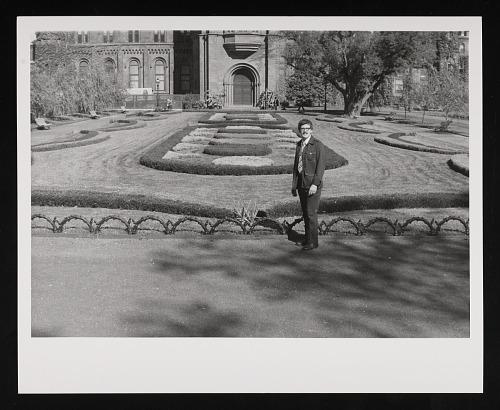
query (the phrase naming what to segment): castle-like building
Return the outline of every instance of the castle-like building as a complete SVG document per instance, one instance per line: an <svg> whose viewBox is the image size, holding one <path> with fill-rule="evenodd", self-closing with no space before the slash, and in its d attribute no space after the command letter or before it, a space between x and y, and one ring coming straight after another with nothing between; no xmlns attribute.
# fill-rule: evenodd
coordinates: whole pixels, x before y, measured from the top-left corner
<svg viewBox="0 0 500 410"><path fill-rule="evenodd" d="M287 39L278 31L150 31L129 30L119 31L39 32L31 45L33 61L41 60L47 64L59 63L66 58L80 70L84 70L91 64L97 63L115 76L130 94L139 95L134 101L134 106L141 97L145 103L149 99L143 94L157 94L164 99L170 97L179 104L183 95L192 94L202 101L208 92L222 96L224 106L256 106L261 91L270 90L282 99L285 94L285 85L287 70L284 54ZM459 51L455 58L461 73L468 74L468 31L462 31L458 33ZM400 96L403 85L403 72L390 77L393 96ZM415 82L426 81L426 69L413 68L412 73Z"/></svg>
<svg viewBox="0 0 500 410"><path fill-rule="evenodd" d="M70 60L79 70L83 70L96 62L116 76L131 94L157 93L161 95L195 94L203 98L207 92L222 95L224 106L255 106L261 92L267 89L278 94L283 94L285 81L286 65L284 58L285 39L278 32L272 31L147 31L132 30L122 31L38 32L32 44L32 60L44 60L49 64L54 61L60 61L63 57Z"/></svg>

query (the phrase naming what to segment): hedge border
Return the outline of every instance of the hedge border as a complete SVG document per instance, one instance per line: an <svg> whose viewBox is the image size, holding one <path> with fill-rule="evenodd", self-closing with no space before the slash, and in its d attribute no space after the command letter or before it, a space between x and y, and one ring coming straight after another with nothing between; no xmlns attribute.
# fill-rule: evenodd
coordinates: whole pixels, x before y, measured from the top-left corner
<svg viewBox="0 0 500 410"><path fill-rule="evenodd" d="M111 137L108 135L104 136L91 139L87 139L75 143L71 143L51 144L50 146L40 147L36 147L31 149L32 152L36 152L55 151L57 150L71 148L84 146L91 145L103 142L109 139Z"/></svg>
<svg viewBox="0 0 500 410"><path fill-rule="evenodd" d="M384 132L383 131L372 129L363 128L359 127L359 125L364 124L372 125L367 122L359 122L357 123L350 123L346 126L347 125L337 125L338 128L346 130L365 133L374 134L381 134Z"/></svg>
<svg viewBox="0 0 500 410"><path fill-rule="evenodd" d="M45 146L53 144L57 144L75 142L84 140L92 138L96 136L100 132L96 131L80 130L82 131L80 131L71 135L84 134L80 136L75 138L61 140L59 141L54 141L46 143L42 143L33 145L30 147L38 147Z"/></svg>
<svg viewBox="0 0 500 410"><path fill-rule="evenodd" d="M210 144L204 147L203 153L208 155L221 156L225 157L228 156L264 156L269 154L273 151L268 145L260 144L262 145L238 144L212 144L208 143Z"/></svg>
<svg viewBox="0 0 500 410"><path fill-rule="evenodd" d="M263 175L286 174L291 174L293 170L293 164L255 167L238 165L228 166L219 166L212 164L201 164L189 163L173 159L167 161L162 159L166 152L170 151L177 143L181 142L182 138L200 126L189 126L180 130L173 134L165 140L155 145L140 157L139 161L141 165L158 170L203 175L232 175L236 176L243 175ZM326 169L334 169L348 164L347 160L329 148L325 146L327 155L326 164Z"/></svg>
<svg viewBox="0 0 500 410"><path fill-rule="evenodd" d="M462 165L459 161L455 161L453 157L447 161L448 166L453 170L462 174L468 177L469 177L469 170L468 166Z"/></svg>
<svg viewBox="0 0 500 410"><path fill-rule="evenodd" d="M446 208L469 207L469 193L464 191L457 193L399 193L372 195L350 196L333 197L321 198L318 212L323 213L330 213L351 211L358 210L383 209L410 208ZM267 210L268 216L273 217L293 216L301 214L300 204L295 201L278 204Z"/></svg>
<svg viewBox="0 0 500 410"><path fill-rule="evenodd" d="M96 191L62 190L47 190L34 188L31 195L31 206L54 206L138 210L205 217L222 218L233 216L233 211L226 208L182 201L160 198L149 195L113 193ZM449 193L400 193L373 195L330 197L320 199L319 213L331 213L361 210L409 208L469 208L469 192ZM298 199L282 203L263 210L271 218L288 217L302 215Z"/></svg>
<svg viewBox="0 0 500 410"><path fill-rule="evenodd" d="M373 141L383 144L394 147L416 151L443 154L451 155L460 154L468 154L468 151L455 150L451 150L436 148L432 148L428 146L422 144L416 143L412 143L398 139L402 136L407 135L407 133L399 132L401 133L394 133L387 136L379 137L375 137Z"/></svg>
<svg viewBox="0 0 500 410"><path fill-rule="evenodd" d="M136 120L119 120L116 122L123 123L126 121L128 122L131 121L129 125L118 126L114 126L99 128L97 129L100 131L110 132L123 130L127 130L145 127L147 125L146 122L140 122Z"/></svg>
<svg viewBox="0 0 500 410"><path fill-rule="evenodd" d="M276 121L264 121L260 120L256 121L244 121L246 120L238 121L230 121L210 120L210 117L214 115L214 113L207 113L197 120L200 123L208 124L231 125L259 125L263 124L268 125L279 125L286 124L288 121L277 113L272 113L274 118L276 118ZM236 113L247 114L262 114L261 112L245 111L238 112ZM234 114L229 110L224 111L220 111L220 113L229 113Z"/></svg>
<svg viewBox="0 0 500 410"><path fill-rule="evenodd" d="M225 208L188 202L155 197L151 195L113 193L94 191L66 190L49 190L33 189L31 195L31 204L39 206L55 206L74 207L97 208L120 209L151 211L173 214L185 214L206 217L224 218L232 215L232 211Z"/></svg>

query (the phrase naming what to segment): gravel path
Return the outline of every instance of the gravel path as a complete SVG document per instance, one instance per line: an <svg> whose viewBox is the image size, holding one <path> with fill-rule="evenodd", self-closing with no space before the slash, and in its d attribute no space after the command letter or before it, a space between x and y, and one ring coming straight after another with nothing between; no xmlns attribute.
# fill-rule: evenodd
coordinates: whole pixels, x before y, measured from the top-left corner
<svg viewBox="0 0 500 410"><path fill-rule="evenodd" d="M99 144L56 151L34 153L34 163L32 167L32 189L69 189L151 195L162 198L228 207L232 206L236 200L255 201L263 208L285 201L296 201L289 195L291 175L241 176L203 176L153 170L140 165L138 161L143 152L166 136L197 120L204 113L181 113L159 120L150 122L143 128L113 132L110 139ZM316 136L331 148L349 161L349 165L325 172L323 198L349 195L364 195L400 193L450 192L454 193L468 191L468 177L450 169L446 163L450 156L440 154L424 153L385 146L374 142L373 135L338 129L334 123L318 121L313 118ZM62 138L73 130L97 128L109 123L109 117L60 126L42 135L40 131L33 132L32 143L39 143L51 138L49 133L55 132L53 139ZM280 113L293 127L301 117L297 113Z"/></svg>

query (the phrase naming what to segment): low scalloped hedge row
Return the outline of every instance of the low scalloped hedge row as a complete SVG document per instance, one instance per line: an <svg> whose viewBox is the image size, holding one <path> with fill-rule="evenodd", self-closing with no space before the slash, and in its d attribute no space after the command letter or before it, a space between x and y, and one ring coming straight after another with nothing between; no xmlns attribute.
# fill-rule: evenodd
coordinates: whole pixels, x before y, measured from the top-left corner
<svg viewBox="0 0 500 410"><path fill-rule="evenodd" d="M410 208L469 208L469 192L451 193L439 193L401 193L359 196L345 196L334 198L321 198L318 212L323 213L329 213L344 212L358 210L383 209ZM267 214L272 218L287 216L301 215L300 204L294 201L277 205L267 210Z"/></svg>
<svg viewBox="0 0 500 410"><path fill-rule="evenodd" d="M78 147L96 144L105 141L111 137L107 135L105 136L99 137L91 139L85 139L81 141L73 142L61 143L53 144L42 146L32 147L31 151L35 152L52 151L69 148Z"/></svg>
<svg viewBox="0 0 500 410"><path fill-rule="evenodd" d="M238 165L226 165L222 166L211 164L200 164L193 162L187 162L180 160L170 159L167 161L162 159L166 152L172 149L177 143L181 142L181 139L199 126L190 126L178 131L165 140L162 141L152 147L144 154L140 157L139 161L141 165L158 170L204 175L259 175L288 174L292 173L293 164L255 167ZM326 169L333 169L348 164L347 160L329 148L325 146L326 156Z"/></svg>
<svg viewBox="0 0 500 410"><path fill-rule="evenodd" d="M79 132L72 134L72 138L70 138L58 141L55 141L47 143L36 144L31 146L32 148L35 147L47 146L57 144L73 142L81 141L95 137L98 133L98 131L81 130Z"/></svg>
<svg viewBox="0 0 500 410"><path fill-rule="evenodd" d="M430 147L422 144L416 143L411 143L406 141L400 140L400 137L407 134L400 132L391 134L385 137L375 137L373 141L383 144L394 147L422 152L426 152L444 154L452 155L455 154L468 153L468 151L454 150L445 149L437 148Z"/></svg>
<svg viewBox="0 0 500 410"><path fill-rule="evenodd" d="M209 145L205 147L203 153L210 155L221 156L264 156L270 154L272 151L270 147L264 144L260 145L240 144L221 144L219 145Z"/></svg>
<svg viewBox="0 0 500 410"><path fill-rule="evenodd" d="M43 190L33 189L31 195L31 204L38 206L50 206L79 207L139 210L160 212L174 214L181 214L206 217L222 218L232 216L232 211L224 208L181 201L170 200L146 195L97 192L72 190L65 191L53 190Z"/></svg>
<svg viewBox="0 0 500 410"><path fill-rule="evenodd" d="M228 209L194 203L157 198L146 195L131 195L116 193L106 193L102 192L42 190L34 189L31 196L31 205L36 206L50 206L81 207L140 210L205 217L220 218L232 216L232 211ZM320 202L319 213L332 213L359 210L409 208L469 208L469 192L460 193L440 193L398 194L371 195L358 197L348 196L333 198L322 198ZM264 210L270 218L297 216L301 215L299 200L292 200Z"/></svg>

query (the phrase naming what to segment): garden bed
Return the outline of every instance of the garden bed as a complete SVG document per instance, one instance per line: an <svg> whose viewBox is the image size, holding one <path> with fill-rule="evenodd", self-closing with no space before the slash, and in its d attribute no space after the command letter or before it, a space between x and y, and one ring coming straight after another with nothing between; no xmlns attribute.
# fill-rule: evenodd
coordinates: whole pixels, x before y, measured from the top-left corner
<svg viewBox="0 0 500 410"><path fill-rule="evenodd" d="M90 145L99 143L104 141L110 138L110 135L102 136L98 136L98 131L90 131L84 130L79 133L74 134L74 137L65 140L54 142L40 144L34 145L30 148L32 152L36 152L53 151L62 149L78 147Z"/></svg>
<svg viewBox="0 0 500 410"><path fill-rule="evenodd" d="M284 132L270 135L256 134L253 140L247 137L252 134L233 134L231 139L224 139L219 137L232 134L218 133L218 129L204 128L199 128L192 126L179 131L160 143L153 147L140 158L140 164L160 170L205 175L259 175L292 173L296 143L299 138L287 138L288 134L296 136L292 130L288 129L289 133ZM347 164L347 160L325 146L326 154L326 169L333 169ZM216 157L227 157L224 161ZM237 140L239 135L246 138ZM254 141L253 145L248 143ZM264 142L263 137L267 137Z"/></svg>
<svg viewBox="0 0 500 410"><path fill-rule="evenodd" d="M379 134L383 133L383 131L367 128L362 127L362 125L373 125L373 121L364 121L360 122L354 122L350 123L347 125L341 124L343 125L337 125L337 127L342 129L351 131L367 133L374 134Z"/></svg>
<svg viewBox="0 0 500 410"><path fill-rule="evenodd" d="M170 200L149 195L130 195L113 192L80 191L76 190L50 190L50 191L34 189L31 196L31 205L36 206L96 208L151 211L169 214L197 216L212 218L224 218L233 216L233 211L225 208L181 201ZM323 214L339 215L337 213L359 210L413 208L469 208L469 197L468 192L456 193L438 193L400 194L392 194L357 196L346 196L334 198L321 198L319 209L319 218ZM263 210L269 218L277 218L297 216L301 215L299 200L291 200Z"/></svg>
<svg viewBox="0 0 500 410"><path fill-rule="evenodd" d="M464 175L469 176L469 156L464 154L457 154L450 158L447 162L447 163L450 167L452 169Z"/></svg>
<svg viewBox="0 0 500 410"><path fill-rule="evenodd" d="M112 122L110 126L99 128L100 131L112 131L127 130L131 129L140 128L146 126L146 123L142 122L139 122L136 120L121 119L116 121Z"/></svg>
<svg viewBox="0 0 500 410"><path fill-rule="evenodd" d="M288 120L275 113L246 112L232 113L222 111L214 113L208 112L197 121L203 124L232 125L259 125L272 126L286 124ZM271 116L273 120L258 119L265 115Z"/></svg>
<svg viewBox="0 0 500 410"><path fill-rule="evenodd" d="M375 137L374 139L376 142L394 147L411 150L418 151L452 155L457 154L465 154L469 152L465 149L463 150L448 149L444 148L435 146L431 146L414 142L405 141L400 137L407 136L414 136L406 133L394 133L387 136Z"/></svg>

